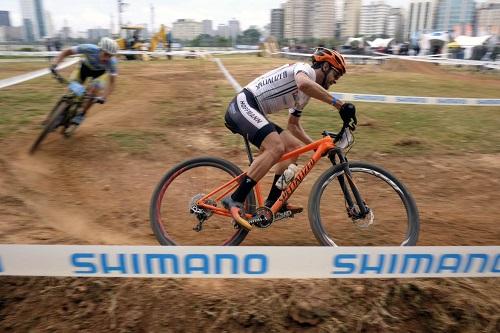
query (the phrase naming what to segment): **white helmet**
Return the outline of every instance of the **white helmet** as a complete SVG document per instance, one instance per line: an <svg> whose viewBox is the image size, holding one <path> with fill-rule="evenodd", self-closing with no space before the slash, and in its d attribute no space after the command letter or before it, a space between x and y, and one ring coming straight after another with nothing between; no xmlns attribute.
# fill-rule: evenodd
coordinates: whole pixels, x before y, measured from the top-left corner
<svg viewBox="0 0 500 333"><path fill-rule="evenodd" d="M118 47L118 45L116 41L112 39L107 37L103 37L100 41L98 45L101 49L101 50L105 52L113 55L117 53Z"/></svg>

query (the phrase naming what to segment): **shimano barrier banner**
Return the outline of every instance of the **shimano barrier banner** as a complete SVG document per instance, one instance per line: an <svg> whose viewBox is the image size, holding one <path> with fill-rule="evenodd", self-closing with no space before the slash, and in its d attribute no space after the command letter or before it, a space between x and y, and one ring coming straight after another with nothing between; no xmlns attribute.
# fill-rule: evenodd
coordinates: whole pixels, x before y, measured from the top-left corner
<svg viewBox="0 0 500 333"><path fill-rule="evenodd" d="M0 276L40 276L85 277L216 278L398 278L475 277L500 277L500 246L460 247L255 247L172 247L150 246L75 246L53 245L0 245Z"/></svg>
<svg viewBox="0 0 500 333"><path fill-rule="evenodd" d="M352 101L375 103L402 104L438 105L463 106L500 106L500 99L465 98L441 97L431 97L409 96L381 95L360 94L348 93L336 93L330 93L335 97L343 100Z"/></svg>

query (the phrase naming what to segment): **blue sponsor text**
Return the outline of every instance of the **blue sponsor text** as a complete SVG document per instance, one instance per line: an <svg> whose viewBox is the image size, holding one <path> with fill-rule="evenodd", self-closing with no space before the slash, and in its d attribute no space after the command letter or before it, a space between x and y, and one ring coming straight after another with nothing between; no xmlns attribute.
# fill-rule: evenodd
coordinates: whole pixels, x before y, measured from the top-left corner
<svg viewBox="0 0 500 333"><path fill-rule="evenodd" d="M459 273L500 273L500 254L494 255L483 253L472 253L466 254L450 253L437 255L426 253L402 253L400 254L379 254L375 255L365 254L340 254L333 257L332 264L332 274L338 275L345 274L434 274Z"/></svg>
<svg viewBox="0 0 500 333"><path fill-rule="evenodd" d="M164 253L133 254L125 253L110 254L104 253L73 253L70 258L75 274L130 274L153 275L225 275L229 274L236 275L262 275L266 273L268 269L268 257L263 254L249 254L245 255L225 254L208 254L195 253L183 255Z"/></svg>

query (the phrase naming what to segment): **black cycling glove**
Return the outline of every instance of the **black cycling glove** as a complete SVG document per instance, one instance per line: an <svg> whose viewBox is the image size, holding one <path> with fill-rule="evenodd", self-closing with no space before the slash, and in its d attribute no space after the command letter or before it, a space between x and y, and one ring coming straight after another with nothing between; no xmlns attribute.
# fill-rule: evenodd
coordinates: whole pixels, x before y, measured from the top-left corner
<svg viewBox="0 0 500 333"><path fill-rule="evenodd" d="M56 73L57 75L57 66L56 64L52 64L50 67L50 69L51 73L55 75Z"/></svg>
<svg viewBox="0 0 500 333"><path fill-rule="evenodd" d="M348 126L351 130L355 130L357 122L356 114L356 110L355 106L351 103L344 103L340 109L339 112L344 124L344 126Z"/></svg>

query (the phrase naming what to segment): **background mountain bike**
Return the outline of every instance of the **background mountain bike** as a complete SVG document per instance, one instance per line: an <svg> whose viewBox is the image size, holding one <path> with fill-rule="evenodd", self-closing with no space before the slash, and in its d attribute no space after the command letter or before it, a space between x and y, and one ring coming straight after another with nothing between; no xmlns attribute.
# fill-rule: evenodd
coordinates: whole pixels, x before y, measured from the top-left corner
<svg viewBox="0 0 500 333"><path fill-rule="evenodd" d="M351 131L345 127L337 134L324 131L322 139L282 156L281 161L296 157L308 152L313 152L312 156L297 174L289 186L283 191L279 200L270 208L265 207L259 183L247 198L245 204L246 218L254 228L267 228L277 221L294 217L293 212L281 209L297 188L322 157L328 157L332 166L320 175L313 186L309 195L308 214L311 229L319 243L326 246L408 246L417 244L419 230L419 215L415 201L405 186L389 172L373 164L358 162L348 162L345 153L354 141ZM158 241L163 245L239 245L249 232L239 227L232 219L229 211L223 208L221 200L235 190L244 174L235 164L223 159L211 157L201 157L182 162L168 171L157 186L151 199L150 212L151 226ZM245 139L246 149L251 164L253 158L249 143Z"/></svg>
<svg viewBox="0 0 500 333"><path fill-rule="evenodd" d="M50 133L61 127L61 134L66 137L70 137L73 133L77 126L71 123L71 119L78 113L86 101L91 100L96 103L102 103L102 100L94 96L88 95L84 86L79 83L74 81L70 83L56 72L52 72L54 78L63 84L68 85L69 92L61 97L47 117L43 124L43 129L29 150L31 154L35 153L39 146L46 137Z"/></svg>

